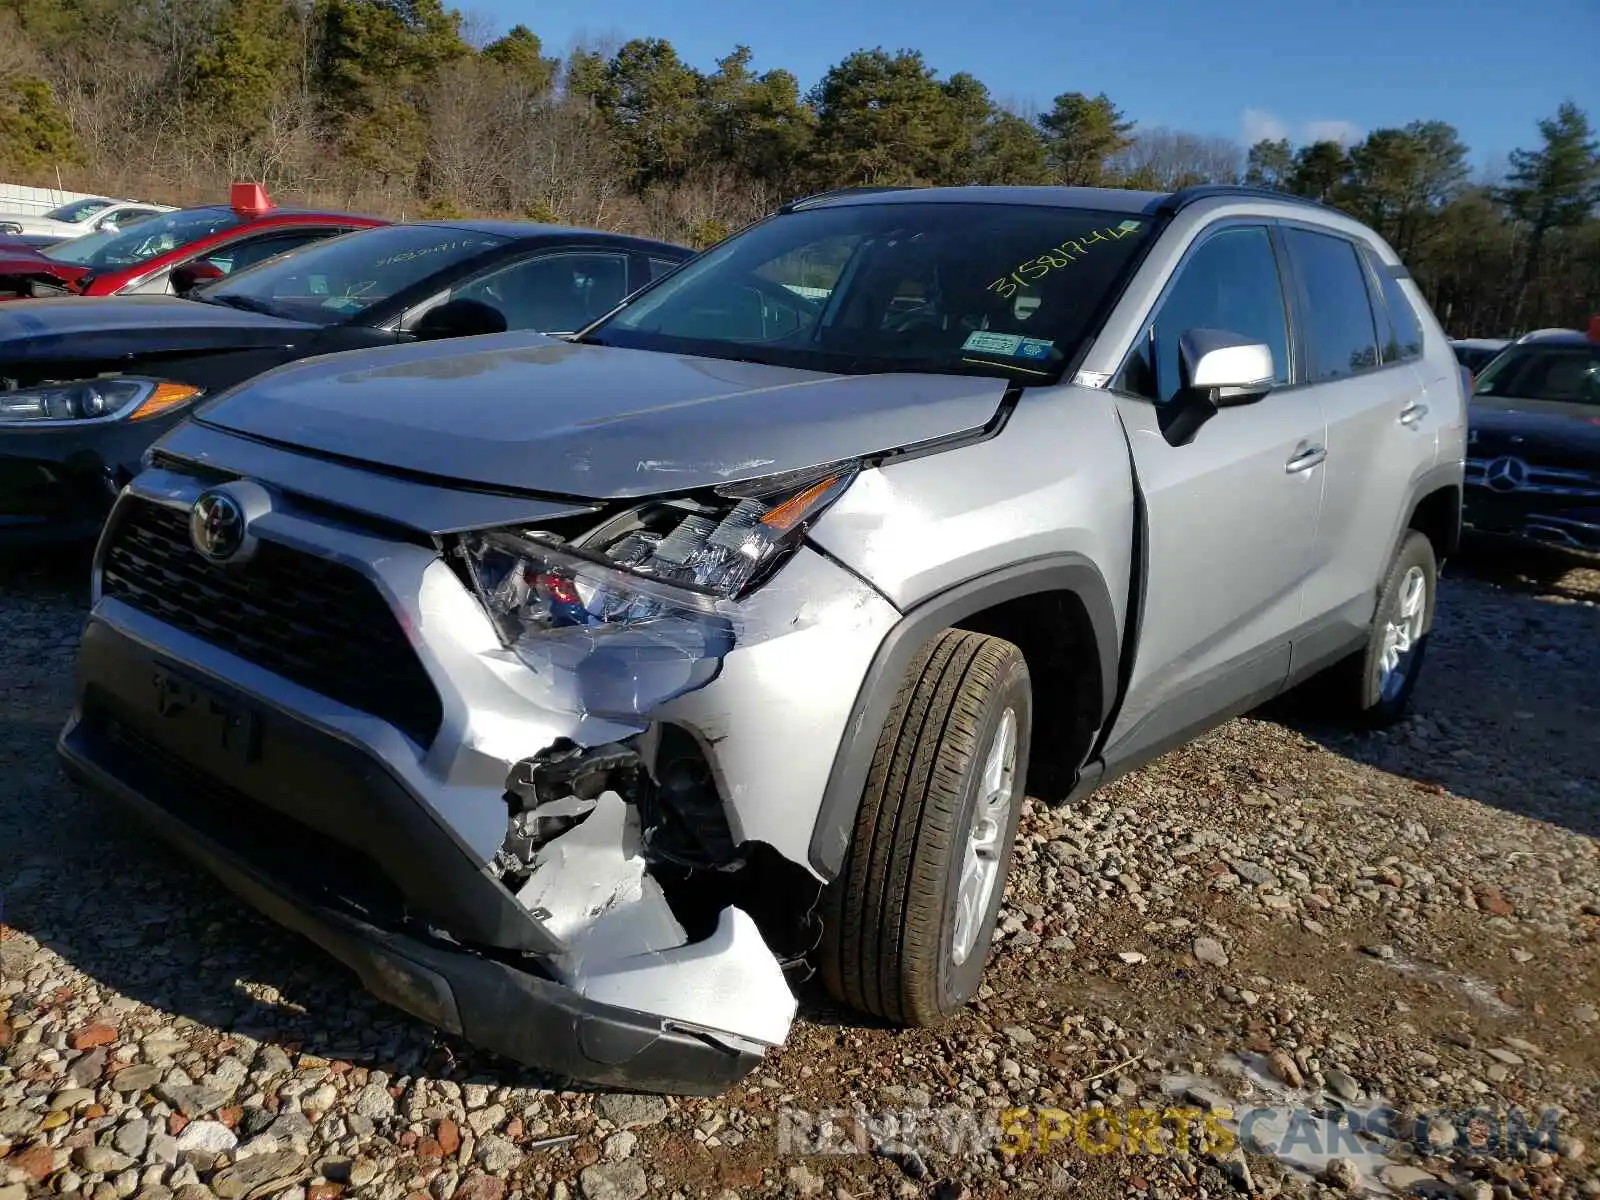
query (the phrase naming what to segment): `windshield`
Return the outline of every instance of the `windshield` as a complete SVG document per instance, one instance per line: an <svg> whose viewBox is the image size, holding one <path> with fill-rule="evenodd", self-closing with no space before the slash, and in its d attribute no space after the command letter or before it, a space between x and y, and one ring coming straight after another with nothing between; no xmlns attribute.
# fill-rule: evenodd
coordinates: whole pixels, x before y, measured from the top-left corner
<svg viewBox="0 0 1600 1200"><path fill-rule="evenodd" d="M386 300L444 270L505 243L508 238L474 231L433 226L389 226L364 230L317 243L290 256L269 261L195 293L201 299L327 325L354 320Z"/></svg>
<svg viewBox="0 0 1600 1200"><path fill-rule="evenodd" d="M241 218L229 209L206 208L174 212L143 220L125 230L105 230L42 249L41 253L54 260L101 270L133 266L187 245L209 235L239 224Z"/></svg>
<svg viewBox="0 0 1600 1200"><path fill-rule="evenodd" d="M1151 221L1117 213L1053 206L917 201L839 205L790 213L758 225L691 262L585 333L582 341L845 373L896 371L990 374L1032 382L1056 379L1078 348L1150 233Z"/></svg>
<svg viewBox="0 0 1600 1200"><path fill-rule="evenodd" d="M1455 345L1453 350L1459 362L1470 370L1476 372L1481 370L1492 361L1500 353L1502 348L1494 348L1475 346Z"/></svg>
<svg viewBox="0 0 1600 1200"><path fill-rule="evenodd" d="M1513 347L1502 354L1479 376L1473 395L1600 406L1600 342L1586 345L1577 344Z"/></svg>
<svg viewBox="0 0 1600 1200"><path fill-rule="evenodd" d="M104 199L87 199L74 201L56 208L44 214L45 219L70 223L81 222L94 214L111 206L111 201Z"/></svg>

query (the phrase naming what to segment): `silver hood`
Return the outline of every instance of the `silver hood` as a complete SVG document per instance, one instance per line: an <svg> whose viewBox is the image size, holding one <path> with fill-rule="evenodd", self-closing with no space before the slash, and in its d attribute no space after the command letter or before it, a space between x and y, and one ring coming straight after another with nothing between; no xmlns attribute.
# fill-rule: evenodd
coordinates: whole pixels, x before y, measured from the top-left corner
<svg viewBox="0 0 1600 1200"><path fill-rule="evenodd" d="M202 423L283 445L402 471L500 489L589 498L629 498L732 482L956 437L981 430L995 416L1008 384L1000 378L911 374L839 375L739 362L576 344L527 332L341 353L294 363L261 376L205 405L196 416Z"/></svg>

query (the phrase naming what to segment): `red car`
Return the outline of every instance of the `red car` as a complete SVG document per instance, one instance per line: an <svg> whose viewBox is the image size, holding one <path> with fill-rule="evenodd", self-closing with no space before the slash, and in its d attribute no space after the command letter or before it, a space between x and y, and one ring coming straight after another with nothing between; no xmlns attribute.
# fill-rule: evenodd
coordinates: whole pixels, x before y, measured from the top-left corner
<svg viewBox="0 0 1600 1200"><path fill-rule="evenodd" d="M179 210L143 220L123 230L105 230L36 250L18 246L0 248L0 300L59 295L175 294L321 238L390 223L370 216L276 208L259 184L234 184L228 204Z"/></svg>

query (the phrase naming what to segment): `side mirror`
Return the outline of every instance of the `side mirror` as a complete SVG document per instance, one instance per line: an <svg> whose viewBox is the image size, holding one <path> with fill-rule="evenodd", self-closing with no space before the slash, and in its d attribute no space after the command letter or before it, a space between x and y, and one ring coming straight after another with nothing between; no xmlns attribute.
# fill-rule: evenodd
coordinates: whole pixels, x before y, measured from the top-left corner
<svg viewBox="0 0 1600 1200"><path fill-rule="evenodd" d="M1276 372L1270 347L1227 330L1193 329L1182 333L1178 343L1180 386L1173 404L1164 407L1161 417L1162 433L1170 445L1179 446L1190 443L1199 431L1221 408L1257 402L1270 391Z"/></svg>
<svg viewBox="0 0 1600 1200"><path fill-rule="evenodd" d="M174 268L170 275L173 291L179 295L183 295L204 284L224 278L226 273L214 263L207 260L201 259Z"/></svg>
<svg viewBox="0 0 1600 1200"><path fill-rule="evenodd" d="M1270 347L1226 330L1194 329L1181 334L1179 341L1180 369L1185 390L1202 393L1214 406L1221 407L1257 402L1270 391L1275 375L1275 365Z"/></svg>
<svg viewBox="0 0 1600 1200"><path fill-rule="evenodd" d="M445 303L427 311L412 328L411 332L415 338L422 340L503 333L508 328L505 316L499 309L475 299L461 298Z"/></svg>

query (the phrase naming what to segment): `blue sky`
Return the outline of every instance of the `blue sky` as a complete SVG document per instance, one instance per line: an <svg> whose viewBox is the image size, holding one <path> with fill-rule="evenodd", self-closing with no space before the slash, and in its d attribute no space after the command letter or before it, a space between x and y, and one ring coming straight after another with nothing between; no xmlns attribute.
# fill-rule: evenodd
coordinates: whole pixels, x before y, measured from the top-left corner
<svg viewBox="0 0 1600 1200"><path fill-rule="evenodd" d="M753 48L756 69L788 67L808 86L854 48L918 48L941 75L970 70L1001 100L1044 107L1061 91L1105 92L1130 116L1144 124L1240 138L1285 135L1296 141L1435 117L1457 125L1478 163L1499 161L1513 147L1534 143L1536 120L1572 98L1600 125L1600 0L1526 0L1520 5L1471 0L1134 0L1092 5L1061 0L661 0L456 0L466 11L501 29L520 20L558 54L578 40L663 36L693 65L707 70L737 42Z"/></svg>

